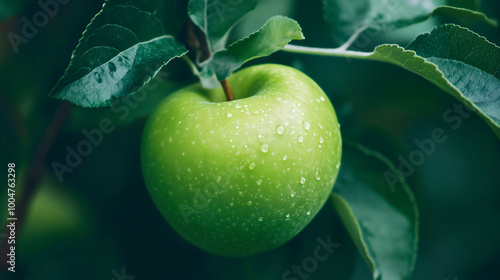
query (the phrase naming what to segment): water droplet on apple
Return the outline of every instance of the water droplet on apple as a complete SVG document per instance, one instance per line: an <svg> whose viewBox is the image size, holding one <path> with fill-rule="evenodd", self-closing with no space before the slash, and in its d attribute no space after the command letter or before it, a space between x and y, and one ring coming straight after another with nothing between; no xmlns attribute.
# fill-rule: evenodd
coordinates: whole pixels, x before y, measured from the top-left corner
<svg viewBox="0 0 500 280"><path fill-rule="evenodd" d="M258 219L259 221L263 221L263 217L259 217Z"/></svg>
<svg viewBox="0 0 500 280"><path fill-rule="evenodd" d="M286 218L289 218L291 216L288 214L287 213Z"/></svg>
<svg viewBox="0 0 500 280"><path fill-rule="evenodd" d="M300 179L300 183L303 184L305 184L306 180L304 177L301 177Z"/></svg>
<svg viewBox="0 0 500 280"><path fill-rule="evenodd" d="M325 101L325 98L324 97L320 97L321 102L322 101Z"/></svg>
<svg viewBox="0 0 500 280"><path fill-rule="evenodd" d="M310 124L307 120L305 121L304 121L303 125L305 130L309 130L310 128Z"/></svg>
<svg viewBox="0 0 500 280"><path fill-rule="evenodd" d="M294 113L296 112L295 108L291 108L291 112Z"/></svg>
<svg viewBox="0 0 500 280"><path fill-rule="evenodd" d="M263 153L267 153L269 149L269 145L267 143L263 143L261 146L261 150Z"/></svg>
<svg viewBox="0 0 500 280"><path fill-rule="evenodd" d="M253 205L252 204L252 201L248 201L247 204L249 206Z"/></svg>
<svg viewBox="0 0 500 280"><path fill-rule="evenodd" d="M261 185L262 184L262 180L258 180L257 182L256 180L257 185Z"/></svg>
<svg viewBox="0 0 500 280"><path fill-rule="evenodd" d="M276 127L276 133L280 135L282 135L284 132L284 128L281 124L277 126Z"/></svg>
<svg viewBox="0 0 500 280"><path fill-rule="evenodd" d="M233 117L232 116L232 113L228 113L227 116L229 118Z"/></svg>
<svg viewBox="0 0 500 280"><path fill-rule="evenodd" d="M318 170L315 175L316 179L316 180L320 180L319 170Z"/></svg>
<svg viewBox="0 0 500 280"><path fill-rule="evenodd" d="M252 170L254 169L256 164L252 162L252 163L249 164L249 169Z"/></svg>
<svg viewBox="0 0 500 280"><path fill-rule="evenodd" d="M319 139L319 143L323 143L324 140L321 136Z"/></svg>
<svg viewBox="0 0 500 280"><path fill-rule="evenodd" d="M296 196L295 195L292 191L291 196L292 197Z"/></svg>
<svg viewBox="0 0 500 280"><path fill-rule="evenodd" d="M300 108L301 106L301 104L300 103L295 104L298 105L296 106Z"/></svg>
<svg viewBox="0 0 500 280"><path fill-rule="evenodd" d="M312 213L309 211L305 214L310 215Z"/></svg>
<svg viewBox="0 0 500 280"><path fill-rule="evenodd" d="M303 136L299 135L301 136L298 136L297 140L299 141L297 142L303 142Z"/></svg>
<svg viewBox="0 0 500 280"><path fill-rule="evenodd" d="M281 158L284 160L287 160L287 155L285 155Z"/></svg>

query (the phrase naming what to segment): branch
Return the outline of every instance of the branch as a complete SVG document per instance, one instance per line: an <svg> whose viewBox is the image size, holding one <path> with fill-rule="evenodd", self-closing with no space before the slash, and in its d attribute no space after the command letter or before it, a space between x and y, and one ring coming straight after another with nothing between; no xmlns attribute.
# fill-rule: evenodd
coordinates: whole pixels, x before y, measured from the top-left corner
<svg viewBox="0 0 500 280"><path fill-rule="evenodd" d="M34 157L27 170L25 180L21 183L20 188L21 191L20 196L17 200L17 207L16 217L18 218L16 228L16 238L19 238L20 229L26 218L26 214L31 200L36 190L44 169L47 155L51 149L56 139L62 128L65 121L68 117L71 110L71 104L67 102L62 102L55 114L51 122L47 128L38 147ZM9 252L10 245L5 241L0 246L0 267L7 267L7 255Z"/></svg>
<svg viewBox="0 0 500 280"><path fill-rule="evenodd" d="M343 47L331 49L323 48L317 48L300 46L292 45L288 44L281 50L293 53L297 53L317 55L327 56L342 57L355 58L370 59L369 57L375 53L373 52L365 52L353 51L345 50Z"/></svg>

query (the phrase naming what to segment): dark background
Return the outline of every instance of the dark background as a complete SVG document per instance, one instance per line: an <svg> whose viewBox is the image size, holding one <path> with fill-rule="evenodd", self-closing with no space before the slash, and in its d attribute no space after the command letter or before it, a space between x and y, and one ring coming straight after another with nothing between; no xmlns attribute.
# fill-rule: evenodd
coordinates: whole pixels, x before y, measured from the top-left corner
<svg viewBox="0 0 500 280"><path fill-rule="evenodd" d="M25 227L18 237L16 275L18 279L127 279L122 272L138 280L161 279L281 279L283 273L312 254L318 237L325 239L330 235L333 241L342 244L327 261L322 262L309 279L370 279L370 274L330 204L326 205L322 211L306 229L285 245L268 253L238 260L215 257L192 246L174 232L155 208L144 185L139 161L139 143L145 120L158 101L178 88L196 81L182 60L175 60L163 69L159 87L140 103L128 98L129 115L122 121L121 115L109 109L90 109L74 108L47 159L48 164L25 221ZM481 118L471 114L454 130L442 115L459 102L422 78L399 68L384 63L309 56L279 52L267 58L258 59L248 65L269 62L285 64L298 68L315 80L328 94L338 114L344 140L354 140L383 153L398 165L398 156L406 158L416 148L415 140L429 138L434 128L442 128L448 137L407 179L417 198L420 210L420 228L419 253L413 279L445 280L484 279L500 279L500 141ZM7 170L7 162L15 162L19 183L47 126L61 102L47 98L48 93L68 65L71 54L88 22L101 8L103 1L70 1L26 44L22 44L16 55L6 35L12 32L19 34L23 17L30 19L41 7L34 1L0 1L0 5L13 8L0 10L0 157L4 176ZM232 35L233 39L244 36L260 27L270 15L280 14L290 16L301 24L306 40L296 44L321 47L335 47L321 16L321 1L263 1L258 9L240 22ZM60 183L49 165L54 161L64 163L68 146L75 148L85 137L81 131L96 129L103 118L110 118L116 127L72 172L64 175ZM440 18L394 32L378 32L362 50L370 51L380 43L397 43L404 46L414 37L445 20ZM484 25L458 21L496 44L500 44L500 30ZM496 1L485 1L481 9L491 17L500 18L500 4ZM7 199L5 185L0 188L2 222Z"/></svg>

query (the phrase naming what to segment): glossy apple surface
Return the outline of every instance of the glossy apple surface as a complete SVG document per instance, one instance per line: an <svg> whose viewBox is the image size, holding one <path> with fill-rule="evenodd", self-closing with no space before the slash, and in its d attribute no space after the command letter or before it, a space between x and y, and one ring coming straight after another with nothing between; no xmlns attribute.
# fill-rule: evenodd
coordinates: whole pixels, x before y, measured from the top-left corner
<svg viewBox="0 0 500 280"><path fill-rule="evenodd" d="M206 90L198 84L177 91L161 102L146 124L141 146L141 162L147 187L156 205L170 225L183 237L200 248L217 255L232 257L241 257L270 250L285 243L299 233L315 216L327 200L336 179L341 159L341 137L335 111L326 95L316 83L300 71L281 65L267 64L247 68L232 75L229 80L235 97L234 101L226 102L222 89Z"/></svg>

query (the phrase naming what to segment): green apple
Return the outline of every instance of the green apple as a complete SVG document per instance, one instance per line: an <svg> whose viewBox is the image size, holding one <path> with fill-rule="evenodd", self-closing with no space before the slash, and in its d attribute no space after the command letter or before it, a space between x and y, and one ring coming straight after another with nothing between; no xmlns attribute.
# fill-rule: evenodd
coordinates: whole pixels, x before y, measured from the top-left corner
<svg viewBox="0 0 500 280"><path fill-rule="evenodd" d="M228 79L235 97L234 101L227 102L222 89L206 90L198 84L180 90L167 97L149 118L142 138L141 157L143 173L148 190L158 208L171 226L183 237L200 248L217 255L231 257L240 257L267 251L283 244L295 236L309 223L322 207L330 194L338 173L341 157L341 139L339 126L333 106L323 91L314 81L298 70L281 65L267 64L247 68L234 74Z"/></svg>

